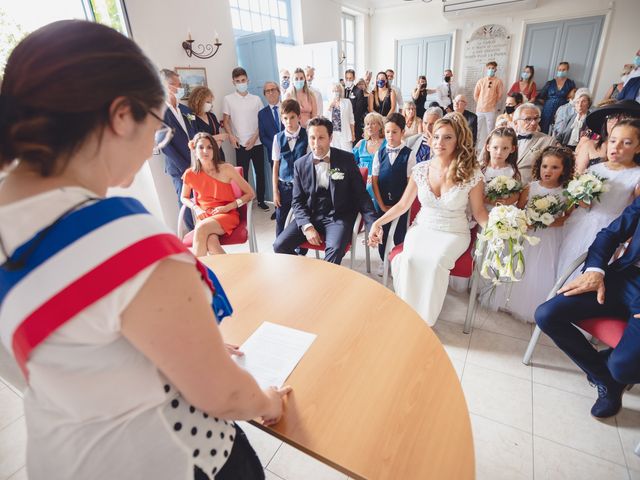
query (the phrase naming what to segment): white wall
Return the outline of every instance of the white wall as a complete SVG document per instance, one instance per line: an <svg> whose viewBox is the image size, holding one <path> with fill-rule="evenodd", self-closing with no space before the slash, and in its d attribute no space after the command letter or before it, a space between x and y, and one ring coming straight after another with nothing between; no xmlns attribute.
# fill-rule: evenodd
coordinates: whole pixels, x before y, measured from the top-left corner
<svg viewBox="0 0 640 480"><path fill-rule="evenodd" d="M475 29L483 25L496 23L505 26L512 37L509 65L504 77L508 88L516 78L526 24L531 23L606 14L610 13L604 27L602 49L597 59L595 80L592 86L599 101L609 86L618 77L623 65L631 62L636 51L640 46L640 36L636 22L640 16L640 0L539 0L537 9L517 12L508 12L501 16L493 15L474 16L457 19L446 19L442 14L442 4L438 2L425 3L417 2L404 6L389 8L377 8L371 17L368 41L370 69L374 71L383 70L396 63L396 40L451 33L456 32L452 67L455 72L462 74L462 51L464 43ZM431 84L439 83L439 79L428 79ZM542 85L546 79L537 78L538 85Z"/></svg>

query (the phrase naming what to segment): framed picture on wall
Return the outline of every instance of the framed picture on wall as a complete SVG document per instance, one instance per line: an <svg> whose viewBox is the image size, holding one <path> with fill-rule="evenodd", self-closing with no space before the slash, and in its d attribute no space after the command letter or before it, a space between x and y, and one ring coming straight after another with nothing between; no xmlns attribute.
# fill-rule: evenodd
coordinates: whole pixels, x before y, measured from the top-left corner
<svg viewBox="0 0 640 480"><path fill-rule="evenodd" d="M187 99L194 88L198 86L208 86L207 83L206 68L179 67L175 67L175 71L179 76L183 87L185 91L184 99Z"/></svg>

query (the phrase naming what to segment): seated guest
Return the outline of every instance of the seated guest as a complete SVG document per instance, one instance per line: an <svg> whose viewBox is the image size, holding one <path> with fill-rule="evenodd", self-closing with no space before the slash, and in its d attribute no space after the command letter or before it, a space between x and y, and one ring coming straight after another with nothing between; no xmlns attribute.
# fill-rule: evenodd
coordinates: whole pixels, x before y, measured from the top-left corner
<svg viewBox="0 0 640 480"><path fill-rule="evenodd" d="M309 89L306 78L305 72L300 68L296 68L294 72L294 78L291 85L284 95L284 99L294 99L299 103L301 112L300 119L300 123L305 128L309 119L315 117L319 112L314 93Z"/></svg>
<svg viewBox="0 0 640 480"><path fill-rule="evenodd" d="M367 191L371 197L375 206L375 198L371 181L372 166L374 155L382 148L386 147L386 140L384 137L384 117L374 111L366 115L365 119L364 138L357 143L353 150L354 157L358 167L368 169Z"/></svg>
<svg viewBox="0 0 640 480"><path fill-rule="evenodd" d="M177 73L168 69L162 69L160 75L167 95L166 108L164 115L164 122L173 129L173 135L168 143L162 146L161 150L165 159L165 171L171 178L178 200L181 196L182 176L191 163L191 158L188 146L189 140L195 133L193 122L187 120L186 115L193 115L190 109L178 102L184 95L184 89ZM194 222L190 215L186 215L185 222L188 228L193 229Z"/></svg>
<svg viewBox="0 0 640 480"><path fill-rule="evenodd" d="M624 86L625 81L627 80L628 76L634 67L632 64L625 64L620 75L619 81L614 82L609 88L600 102L599 106L604 102L610 100L618 101L618 96L622 90Z"/></svg>
<svg viewBox="0 0 640 480"><path fill-rule="evenodd" d="M331 120L333 124L333 133L331 146L337 148L350 152L353 147L353 140L355 136L355 121L353 113L351 101L344 97L344 89L340 83L334 83L331 87L332 97L325 113L325 117Z"/></svg>
<svg viewBox="0 0 640 480"><path fill-rule="evenodd" d="M557 137L556 137L561 145L566 146L575 151L579 141L587 129L585 120L591 105L591 96L587 89L578 89L573 100L569 103L573 105L573 113L566 119L566 123L564 127Z"/></svg>
<svg viewBox="0 0 640 480"><path fill-rule="evenodd" d="M232 72L232 80L236 91L224 97L224 122L225 128L229 134L229 138L236 151L236 164L242 167L245 180L249 178L250 162L254 169L258 203L258 207L264 210L270 210L265 201L265 195L264 152L259 137L258 114L263 107L262 101L259 97L248 92L248 74L242 67L235 67Z"/></svg>
<svg viewBox="0 0 640 480"><path fill-rule="evenodd" d="M527 184L531 181L532 177L531 171L533 166L537 161L544 149L550 146L560 146L555 138L539 131L539 125L541 114L537 106L531 103L524 103L518 107L514 113L514 120L518 143L518 169L521 175L523 185Z"/></svg>
<svg viewBox="0 0 640 480"><path fill-rule="evenodd" d="M285 129L277 134L273 140L272 160L273 164L272 183L274 198L274 204L276 208L276 237L284 230L286 218L291 208L293 189L293 166L296 161L308 153L308 141L306 129L300 126L300 107L296 100L288 99L282 103L282 119Z"/></svg>
<svg viewBox="0 0 640 480"><path fill-rule="evenodd" d="M228 140L228 134L220 132L222 129L220 123L212 110L214 98L212 92L209 88L202 86L198 86L191 91L188 101L188 106L195 115L195 132L203 132L208 133L213 136L220 148L220 152L223 162L225 158L224 153L221 148L224 141Z"/></svg>
<svg viewBox="0 0 640 480"><path fill-rule="evenodd" d="M588 88L581 88L576 91L572 100L561 106L557 110L554 118L554 122L550 134L559 140L561 135L570 125L569 119L573 119L576 111L575 107L575 103L573 100L577 99L578 94L586 94L590 95Z"/></svg>
<svg viewBox="0 0 640 480"><path fill-rule="evenodd" d="M455 112L462 114L467 122L472 134L474 145L476 144L477 138L477 116L472 112L466 110L467 102L466 96L462 94L458 94L454 99L453 107Z"/></svg>
<svg viewBox="0 0 640 480"><path fill-rule="evenodd" d="M620 411L622 394L626 385L640 383L640 350L639 325L640 271L637 266L640 256L640 198L636 198L609 226L599 232L589 248L582 275L559 290L557 296L539 306L535 313L536 324L586 373L589 382L596 385L598 398L591 410L592 416L600 418L612 417ZM616 348L598 352L575 325L583 319L609 316L628 318L628 324ZM621 257L610 264L610 260L620 245L630 239L629 246ZM640 155L640 139L636 137L628 147L623 147L618 139L616 148L630 148Z"/></svg>
<svg viewBox="0 0 640 480"><path fill-rule="evenodd" d="M402 142L405 125L405 118L396 112L388 118L385 124L385 137L387 141L387 146L375 153L372 168L372 183L379 214L383 214L399 201L406 187L413 168L416 164L416 157L414 152ZM408 213L404 213L400 218L393 239L395 245L402 243L406 234ZM382 241L379 245L380 258L384 260L384 252L391 224L387 223L383 227ZM381 263L378 275L383 276L383 267Z"/></svg>
<svg viewBox="0 0 640 480"><path fill-rule="evenodd" d="M501 127L507 127L514 128L513 117L516 108L523 103L523 95L519 93L515 92L509 94L506 99L505 106L505 112L497 117L496 122L496 128Z"/></svg>
<svg viewBox="0 0 640 480"><path fill-rule="evenodd" d="M419 136L418 140L413 143L412 149L416 156L416 164L430 159L431 155L431 148L430 148L434 125L437 121L443 117L442 110L437 107L430 107L425 112L422 123L422 135Z"/></svg>
<svg viewBox="0 0 640 480"><path fill-rule="evenodd" d="M533 80L535 71L534 67L530 65L526 65L520 75L520 80L513 83L507 94L509 96L513 93L519 93L524 97L520 102L526 101L534 104L537 94L537 89L535 81Z"/></svg>
<svg viewBox="0 0 640 480"><path fill-rule="evenodd" d="M405 139L421 133L421 123L420 118L416 114L416 106L414 102L405 102L402 111L402 115L404 116L406 124L403 135L403 139Z"/></svg>
<svg viewBox="0 0 640 480"><path fill-rule="evenodd" d="M361 213L367 228L374 222L376 215L374 208L352 154L330 147L333 126L331 121L321 116L309 121L307 131L312 152L297 160L294 165L292 209L294 213L294 219L275 240L274 249L276 253L294 254L297 247L306 242L318 246L325 242L325 260L332 263L340 264L351 236L357 214Z"/></svg>
<svg viewBox="0 0 640 480"><path fill-rule="evenodd" d="M576 88L575 82L568 78L569 67L569 63L564 61L559 63L554 79L548 81L538 93L536 98L537 102L543 104L540 127L541 131L546 134L550 132L550 128L558 108L568 102L573 98Z"/></svg>
<svg viewBox="0 0 640 480"><path fill-rule="evenodd" d="M617 97L617 101L628 100L633 100L640 103L640 49L638 49L633 60L633 68L626 77L624 83L623 87Z"/></svg>
<svg viewBox="0 0 640 480"><path fill-rule="evenodd" d="M219 243L219 236L228 235L240 224L238 209L243 205L255 197L253 189L239 174L234 166L225 162L222 158L216 141L210 134L202 132L195 135L189 146L192 151L192 167L186 170L183 179L182 195L181 200L184 205L195 210L197 219L193 241L193 254L198 257L208 254L222 254L226 253ZM231 184L232 180L238 185L244 195L240 198L236 198Z"/></svg>

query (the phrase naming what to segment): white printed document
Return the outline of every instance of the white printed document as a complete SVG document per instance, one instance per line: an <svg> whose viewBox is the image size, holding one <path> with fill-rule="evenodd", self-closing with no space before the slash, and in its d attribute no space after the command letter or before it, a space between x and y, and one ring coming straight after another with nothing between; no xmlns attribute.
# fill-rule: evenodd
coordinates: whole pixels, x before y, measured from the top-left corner
<svg viewBox="0 0 640 480"><path fill-rule="evenodd" d="M314 341L317 335L264 321L240 347L245 356L234 358L239 365L253 375L261 388L267 388L271 386L281 387Z"/></svg>

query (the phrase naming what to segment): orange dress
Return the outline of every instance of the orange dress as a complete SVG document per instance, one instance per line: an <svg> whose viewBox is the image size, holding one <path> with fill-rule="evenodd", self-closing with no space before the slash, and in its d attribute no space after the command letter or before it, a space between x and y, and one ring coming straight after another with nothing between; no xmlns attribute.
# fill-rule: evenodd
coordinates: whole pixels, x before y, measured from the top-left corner
<svg viewBox="0 0 640 480"><path fill-rule="evenodd" d="M196 173L190 168L185 171L182 178L185 183L191 187L195 194L195 203L206 212L198 217L199 221L212 216L220 225L228 236L240 223L239 213L236 208L227 213L221 213L213 215L209 212L214 208L226 205L236 200L232 185L228 183L215 179L203 171Z"/></svg>

